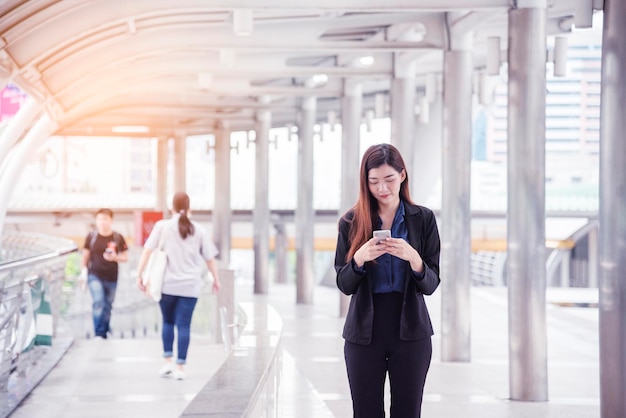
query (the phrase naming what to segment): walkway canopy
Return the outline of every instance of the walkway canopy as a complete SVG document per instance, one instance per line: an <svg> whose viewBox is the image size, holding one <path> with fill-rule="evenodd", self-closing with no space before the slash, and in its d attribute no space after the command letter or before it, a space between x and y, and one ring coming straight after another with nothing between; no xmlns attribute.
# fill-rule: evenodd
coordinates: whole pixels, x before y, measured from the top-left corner
<svg viewBox="0 0 626 418"><path fill-rule="evenodd" d="M296 2L284 0L186 0L174 1L135 0L113 5L110 1L42 0L35 1L7 0L0 3L0 87L13 82L45 106L50 116L59 126L54 134L90 136L131 135L124 127L135 126L141 136L162 137L211 133L217 125L227 124L229 130L252 129L258 109L271 110L273 126L296 123L299 97L313 96L318 98L317 114L320 121L341 111L340 101L347 79L362 83L364 108L386 112L390 79L408 70L416 77L417 89L425 90L430 75L442 73L443 50L449 49L455 38L471 35L474 45L474 64L479 72L485 69L488 37L500 36L502 50L506 49L508 11L511 7L510 0L301 0ZM594 0L554 0L548 2L548 35L570 31L574 23L578 27L590 26Z"/></svg>

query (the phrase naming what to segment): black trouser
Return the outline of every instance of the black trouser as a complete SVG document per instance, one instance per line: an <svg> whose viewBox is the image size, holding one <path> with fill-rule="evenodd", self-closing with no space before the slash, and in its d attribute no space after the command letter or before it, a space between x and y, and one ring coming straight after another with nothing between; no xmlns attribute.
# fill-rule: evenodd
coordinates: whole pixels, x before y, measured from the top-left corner
<svg viewBox="0 0 626 418"><path fill-rule="evenodd" d="M389 374L391 393L391 403L390 412L391 418L420 418L423 390L432 355L431 337L414 341L403 341L399 339L400 317L403 295L395 293L374 294L374 316L372 342L368 345L359 345L345 341L344 353L353 403L354 418L377 418L384 417L384 390L386 374Z"/></svg>

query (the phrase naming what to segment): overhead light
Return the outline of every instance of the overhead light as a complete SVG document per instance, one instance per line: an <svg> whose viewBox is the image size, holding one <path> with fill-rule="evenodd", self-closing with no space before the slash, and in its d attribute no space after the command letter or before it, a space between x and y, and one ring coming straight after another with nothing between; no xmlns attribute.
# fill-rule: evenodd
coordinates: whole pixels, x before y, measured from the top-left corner
<svg viewBox="0 0 626 418"><path fill-rule="evenodd" d="M149 127L145 126L135 125L136 126L129 125L125 125L127 126L113 126L112 128L112 132L117 133L146 133L150 131Z"/></svg>
<svg viewBox="0 0 626 418"><path fill-rule="evenodd" d="M310 82L310 87L317 87L326 84L328 80L328 76L325 74L316 74L311 77Z"/></svg>
<svg viewBox="0 0 626 418"><path fill-rule="evenodd" d="M253 13L252 9L239 9L233 11L233 30L236 35L241 36L251 36L253 29Z"/></svg>
<svg viewBox="0 0 626 418"><path fill-rule="evenodd" d="M135 18L130 18L129 20L128 18L127 25L128 33L131 34L135 34L137 30L136 27L136 23L134 19Z"/></svg>
<svg viewBox="0 0 626 418"><path fill-rule="evenodd" d="M235 62L235 51L231 49L220 49L219 53L219 57L220 63L221 65L226 67L231 68L234 66Z"/></svg>
<svg viewBox="0 0 626 418"><path fill-rule="evenodd" d="M367 55L369 56L362 56L358 58L358 65L361 67L369 67L373 65L375 61L373 56Z"/></svg>
<svg viewBox="0 0 626 418"><path fill-rule="evenodd" d="M201 90L202 89L209 89L212 83L212 74L208 73L198 73L198 84Z"/></svg>

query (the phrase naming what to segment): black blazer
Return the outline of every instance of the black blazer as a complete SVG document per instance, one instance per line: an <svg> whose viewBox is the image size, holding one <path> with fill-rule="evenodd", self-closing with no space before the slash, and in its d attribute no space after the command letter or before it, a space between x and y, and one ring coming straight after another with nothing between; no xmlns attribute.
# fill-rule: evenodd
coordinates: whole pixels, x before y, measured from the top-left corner
<svg viewBox="0 0 626 418"><path fill-rule="evenodd" d="M440 240L436 220L432 211L425 207L403 203L405 207L405 221L408 232L408 241L418 252L423 259L424 271L420 274L408 269L400 323L400 338L407 341L425 338L433 335L433 328L423 296L433 294L440 282L439 274ZM365 275L354 270L352 259L346 263L346 256L350 246L349 239L349 230L354 214L351 209L338 222L338 236L335 259L335 269L337 273L337 286L345 295L352 295L343 331L343 338L353 343L365 345L371 343L374 311L372 291L369 281L373 279L367 272L369 261L364 264Z"/></svg>

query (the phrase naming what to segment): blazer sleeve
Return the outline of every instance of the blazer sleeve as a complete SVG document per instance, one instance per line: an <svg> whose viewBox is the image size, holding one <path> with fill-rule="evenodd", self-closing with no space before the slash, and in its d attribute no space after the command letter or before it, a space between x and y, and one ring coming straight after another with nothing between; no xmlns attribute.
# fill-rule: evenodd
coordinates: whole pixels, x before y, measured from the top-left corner
<svg viewBox="0 0 626 418"><path fill-rule="evenodd" d="M413 272L413 276L418 291L426 295L431 295L437 288L440 282L439 272L440 254L440 238L434 213L430 210L426 210L423 216L422 235L422 247L420 255L424 264L424 269L422 273Z"/></svg>
<svg viewBox="0 0 626 418"><path fill-rule="evenodd" d="M353 260L346 261L346 257L350 246L349 239L349 232L350 224L345 215L340 220L338 226L338 234L335 258L335 270L337 274L336 281L340 291L347 295L355 294L365 275L364 271L357 271L356 267Z"/></svg>

